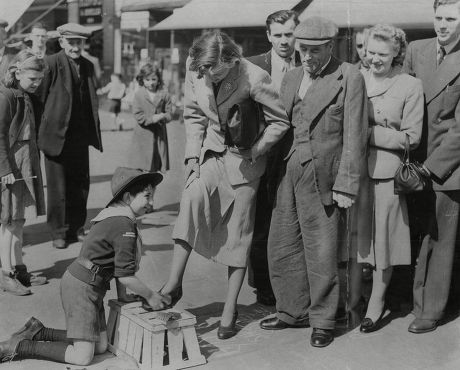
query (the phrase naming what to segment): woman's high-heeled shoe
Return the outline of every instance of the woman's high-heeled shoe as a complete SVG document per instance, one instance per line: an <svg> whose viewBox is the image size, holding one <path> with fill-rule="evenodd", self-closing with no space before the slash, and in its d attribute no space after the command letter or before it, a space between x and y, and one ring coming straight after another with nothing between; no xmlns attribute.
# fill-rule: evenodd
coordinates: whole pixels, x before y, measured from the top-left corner
<svg viewBox="0 0 460 370"><path fill-rule="evenodd" d="M171 299L171 301L167 307L165 307L165 309L169 309L175 306L180 299L182 298L183 294L182 285L179 285L170 292L165 294L162 293L164 286L160 289L159 293L163 295L168 295Z"/></svg>
<svg viewBox="0 0 460 370"><path fill-rule="evenodd" d="M382 320L386 312L386 306L384 306L383 310L379 317L375 322L371 319L367 317L366 317L362 320L360 328L360 332L365 333L370 333L376 331L380 329L382 325Z"/></svg>
<svg viewBox="0 0 460 370"><path fill-rule="evenodd" d="M236 322L238 317L238 313L236 310L233 315L232 321L230 325L228 326L223 326L220 324L218 329L217 332L217 337L222 340L231 338L237 334Z"/></svg>

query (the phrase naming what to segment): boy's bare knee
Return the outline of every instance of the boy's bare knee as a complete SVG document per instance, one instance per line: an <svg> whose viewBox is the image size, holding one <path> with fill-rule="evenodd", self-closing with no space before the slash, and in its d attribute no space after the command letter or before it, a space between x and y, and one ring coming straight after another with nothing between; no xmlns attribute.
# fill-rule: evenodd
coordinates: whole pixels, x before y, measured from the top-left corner
<svg viewBox="0 0 460 370"><path fill-rule="evenodd" d="M106 352L108 348L108 343L106 342L98 342L96 345L95 350L95 354L102 354Z"/></svg>

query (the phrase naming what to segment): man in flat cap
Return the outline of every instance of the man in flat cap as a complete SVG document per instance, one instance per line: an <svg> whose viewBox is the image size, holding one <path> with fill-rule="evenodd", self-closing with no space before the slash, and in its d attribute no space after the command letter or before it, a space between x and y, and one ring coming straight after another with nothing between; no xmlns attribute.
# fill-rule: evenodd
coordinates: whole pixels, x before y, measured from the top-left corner
<svg viewBox="0 0 460 370"><path fill-rule="evenodd" d="M291 138L285 150L283 176L279 185L275 207L273 211L268 244L268 257L271 281L277 303L277 317L263 320L260 324L263 329L275 330L293 327L304 327L308 321L313 328L310 344L316 347L324 347L332 342L339 296L339 286L337 266L339 211L351 207L358 192L361 159L365 154L367 135L367 101L363 77L356 67L338 60L332 56L333 40L337 33L337 27L331 21L318 17L312 17L300 23L294 33L303 65L286 73L281 86L281 97L292 123Z"/></svg>
<svg viewBox="0 0 460 370"><path fill-rule="evenodd" d="M81 56L85 40L90 34L85 27L70 23L56 28L60 35L59 43L63 50L54 55L46 56L45 59L49 67L41 86L41 96L44 103L44 111L39 129L38 145L45 155L45 164L48 200L47 209L47 221L52 234L54 248L64 248L82 238L83 228L86 218L86 207L89 188L89 145L102 150L100 127L96 89L97 84L92 63Z"/></svg>
<svg viewBox="0 0 460 370"><path fill-rule="evenodd" d="M6 46L5 42L7 37L6 27L8 26L8 22L0 18L0 83L2 83L9 65L14 58L14 57L18 52L19 50Z"/></svg>

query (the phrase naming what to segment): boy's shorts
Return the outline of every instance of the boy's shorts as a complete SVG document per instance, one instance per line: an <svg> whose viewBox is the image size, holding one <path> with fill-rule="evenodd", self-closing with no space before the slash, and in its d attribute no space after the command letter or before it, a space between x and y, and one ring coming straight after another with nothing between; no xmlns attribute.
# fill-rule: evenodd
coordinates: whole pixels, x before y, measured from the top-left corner
<svg viewBox="0 0 460 370"><path fill-rule="evenodd" d="M79 280L67 271L66 271L62 278L60 287L61 289L61 299L66 318L67 338L72 339L94 342L100 341L100 332L106 331L106 322L103 301L106 291L95 287Z"/></svg>

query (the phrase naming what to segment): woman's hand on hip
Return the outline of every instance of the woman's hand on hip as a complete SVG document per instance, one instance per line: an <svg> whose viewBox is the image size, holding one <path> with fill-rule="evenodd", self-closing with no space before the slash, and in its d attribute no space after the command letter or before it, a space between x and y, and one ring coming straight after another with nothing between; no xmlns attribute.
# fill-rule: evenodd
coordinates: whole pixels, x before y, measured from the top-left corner
<svg viewBox="0 0 460 370"><path fill-rule="evenodd" d="M13 184L16 180L16 179L13 173L10 173L6 175L1 177L1 180L2 184Z"/></svg>

